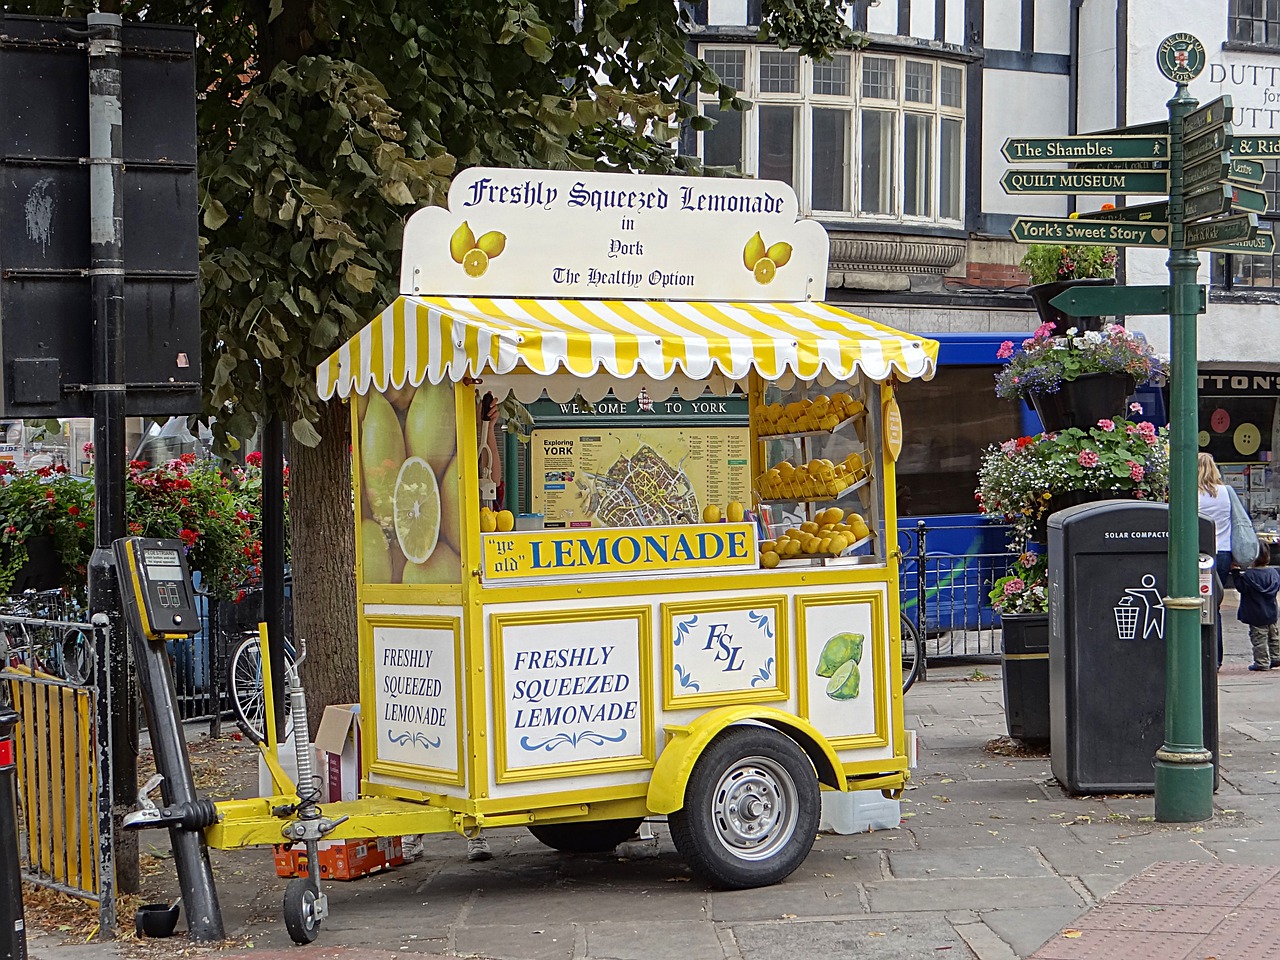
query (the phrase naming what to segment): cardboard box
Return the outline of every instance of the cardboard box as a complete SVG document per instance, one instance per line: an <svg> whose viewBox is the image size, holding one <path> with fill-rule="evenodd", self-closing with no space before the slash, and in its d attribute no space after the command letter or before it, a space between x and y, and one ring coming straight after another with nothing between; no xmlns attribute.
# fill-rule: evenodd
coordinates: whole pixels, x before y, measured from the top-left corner
<svg viewBox="0 0 1280 960"><path fill-rule="evenodd" d="M321 880L350 880L389 869L404 863L401 837L367 840L320 840L317 853ZM281 877L309 876L309 868L305 846L300 844L290 847L278 845L274 848L277 875Z"/></svg>
<svg viewBox="0 0 1280 960"><path fill-rule="evenodd" d="M321 802L352 801L358 798L362 773L360 762L360 708L358 704L345 704L326 707L314 741L319 761L317 772L321 779Z"/></svg>

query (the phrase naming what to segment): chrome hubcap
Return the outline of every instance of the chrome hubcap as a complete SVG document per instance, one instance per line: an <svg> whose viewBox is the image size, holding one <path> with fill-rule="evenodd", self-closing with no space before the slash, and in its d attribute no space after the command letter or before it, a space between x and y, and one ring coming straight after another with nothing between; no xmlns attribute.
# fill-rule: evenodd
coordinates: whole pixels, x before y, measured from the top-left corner
<svg viewBox="0 0 1280 960"><path fill-rule="evenodd" d="M742 759L722 775L712 798L712 816L718 841L736 858L747 860L763 860L773 855L790 840L795 831L798 814L798 795L790 774L774 760L757 756Z"/></svg>

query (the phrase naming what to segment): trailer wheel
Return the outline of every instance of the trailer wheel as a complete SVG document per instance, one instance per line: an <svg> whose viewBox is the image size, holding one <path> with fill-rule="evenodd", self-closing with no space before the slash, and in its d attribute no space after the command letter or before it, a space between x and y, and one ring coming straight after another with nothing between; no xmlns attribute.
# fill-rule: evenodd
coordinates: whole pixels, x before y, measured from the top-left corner
<svg viewBox="0 0 1280 960"><path fill-rule="evenodd" d="M713 739L698 759L686 787L684 807L667 818L673 842L692 871L723 888L740 889L769 885L785 879L802 863L812 848L820 818L820 789L812 762L792 739L773 729L755 726L739 726L727 728Z"/></svg>
<svg viewBox="0 0 1280 960"><path fill-rule="evenodd" d="M317 897L317 892L310 879L299 877L290 881L286 888L283 909L283 918L290 937L296 944L305 945L314 941L318 934L321 923L315 916L314 908Z"/></svg>
<svg viewBox="0 0 1280 960"><path fill-rule="evenodd" d="M567 853L602 853L611 851L621 843L631 838L637 832L643 818L618 819L570 823L557 823L532 825L527 828L535 838L550 848Z"/></svg>

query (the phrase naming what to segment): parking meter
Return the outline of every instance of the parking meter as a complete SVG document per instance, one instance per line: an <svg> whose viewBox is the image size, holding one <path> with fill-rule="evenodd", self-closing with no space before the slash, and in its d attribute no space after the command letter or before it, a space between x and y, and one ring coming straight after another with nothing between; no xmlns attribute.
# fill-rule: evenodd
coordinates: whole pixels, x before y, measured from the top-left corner
<svg viewBox="0 0 1280 960"><path fill-rule="evenodd" d="M196 609L193 585L183 552L183 545L180 540L128 538L116 541L113 545L121 581L122 594L131 623L140 630L146 639L154 641L193 635L201 630L199 615Z"/></svg>

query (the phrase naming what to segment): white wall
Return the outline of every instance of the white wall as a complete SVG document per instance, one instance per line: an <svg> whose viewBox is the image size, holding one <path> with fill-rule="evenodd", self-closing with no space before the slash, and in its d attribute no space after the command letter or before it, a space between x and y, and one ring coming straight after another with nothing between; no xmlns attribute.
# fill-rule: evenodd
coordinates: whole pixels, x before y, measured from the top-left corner
<svg viewBox="0 0 1280 960"><path fill-rule="evenodd" d="M984 46L988 49L1018 50L1021 46L1021 0L986 0L984 22ZM1064 4L1066 0L1057 0Z"/></svg>
<svg viewBox="0 0 1280 960"><path fill-rule="evenodd" d="M962 46L966 42L965 31L965 12L963 0L947 0L944 38L946 43Z"/></svg>
<svg viewBox="0 0 1280 960"><path fill-rule="evenodd" d="M1266 369L1280 369L1280 353L1269 346L1275 339L1274 307L1260 307L1241 304L1209 303L1208 312L1200 316L1197 329L1197 357L1201 369L1206 363ZM1160 354L1168 355L1170 351L1170 330L1168 317L1128 318L1126 326L1144 334Z"/></svg>
<svg viewBox="0 0 1280 960"><path fill-rule="evenodd" d="M1035 4L1034 33L1034 45L1037 52L1056 54L1070 54L1070 4L1065 0L1051 0L1047 2L1042 1Z"/></svg>
<svg viewBox="0 0 1280 960"><path fill-rule="evenodd" d="M1080 95L1077 101L1078 130L1082 132L1107 129L1117 126L1117 64L1116 11L1115 0L1099 0L1085 4L1081 9L1078 80Z"/></svg>
<svg viewBox="0 0 1280 960"><path fill-rule="evenodd" d="M708 23L712 25L745 25L747 21L747 0L708 0Z"/></svg>
<svg viewBox="0 0 1280 960"><path fill-rule="evenodd" d="M1010 167L1001 154L1000 149L1008 137L1058 136L1067 134L1067 114L1066 107L1069 79L1066 75L1038 74L1011 71L985 70L982 124L983 136L982 208L985 212L1040 216L1064 216L1067 211L1066 196L1006 195L999 180ZM1055 169L1046 165L1036 165L1036 169Z"/></svg>
<svg viewBox="0 0 1280 960"><path fill-rule="evenodd" d="M891 35L897 35L898 13L898 5L897 0L881 0L879 6L871 7L868 11L867 28L870 33L877 33Z"/></svg>
<svg viewBox="0 0 1280 960"><path fill-rule="evenodd" d="M910 12L910 33L914 37L932 40L935 34L935 9L933 3L913 3Z"/></svg>

